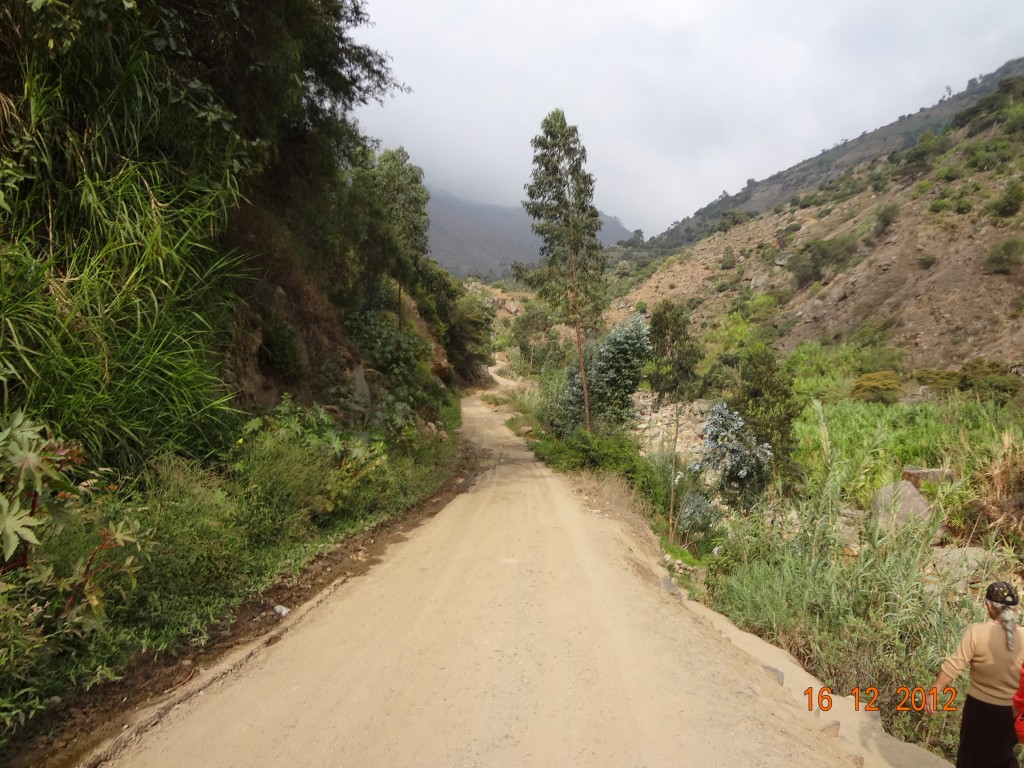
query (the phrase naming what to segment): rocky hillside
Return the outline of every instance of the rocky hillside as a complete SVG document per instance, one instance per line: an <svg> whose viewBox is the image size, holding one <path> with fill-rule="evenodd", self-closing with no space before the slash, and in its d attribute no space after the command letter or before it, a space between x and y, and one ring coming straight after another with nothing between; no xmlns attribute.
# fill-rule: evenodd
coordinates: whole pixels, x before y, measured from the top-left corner
<svg viewBox="0 0 1024 768"><path fill-rule="evenodd" d="M995 91L1003 79L1024 74L1024 57L1008 62L994 72L971 79L963 91L948 96L931 106L922 106L915 112L900 116L891 123L852 139L840 139L830 148L823 149L818 155L760 181L750 179L744 189L732 195L725 194L651 239L647 246L656 250L678 247L695 242L720 225L723 219L748 214L760 214L788 201L794 196L816 188L844 172L872 159L904 150L914 145L919 135L927 130L939 133L959 112L970 108Z"/></svg>
<svg viewBox="0 0 1024 768"><path fill-rule="evenodd" d="M779 349L790 349L802 341L882 341L905 351L904 367L947 368L977 355L1012 362L1024 358L1024 219L1021 184L1024 173L1024 106L1020 99L1024 78L1004 80L1003 89L954 121L960 126L945 136L927 133L913 149L862 162L815 192L682 249L660 264L657 272L612 304L611 321L664 298L691 303L695 325L706 330L720 326L727 313L757 305L757 318L773 324Z"/></svg>

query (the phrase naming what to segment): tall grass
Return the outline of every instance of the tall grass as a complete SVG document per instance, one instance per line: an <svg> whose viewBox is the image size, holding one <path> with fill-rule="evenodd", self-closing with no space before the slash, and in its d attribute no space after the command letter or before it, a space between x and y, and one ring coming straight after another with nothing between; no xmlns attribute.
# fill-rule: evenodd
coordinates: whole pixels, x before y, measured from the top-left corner
<svg viewBox="0 0 1024 768"><path fill-rule="evenodd" d="M66 437L79 439L99 461L131 467L152 451L171 449L199 455L217 443L229 420L228 396L215 372L224 281L237 271L238 259L217 253L210 245L237 200L235 145L196 124L195 98L175 98L174 75L149 48L141 15L129 14L108 29L85 23L55 53L45 50L47 15L31 14L23 3L13 35L21 88L4 101L5 122L0 133L0 232L0 374L5 382L2 410L22 408ZM180 142L167 141L177 131Z"/></svg>
<svg viewBox="0 0 1024 768"><path fill-rule="evenodd" d="M849 477L844 492L851 503L867 508L874 490L898 478L903 466L950 467L960 476L970 477L984 468L1000 451L1005 433L1019 444L1024 440L1024 423L1019 414L993 403L957 396L945 400L905 404L883 404L844 400L828 406L808 407L794 426L797 442L797 458L809 483L820 482L829 472L829 458L834 451L845 461L861 468L860 472Z"/></svg>
<svg viewBox="0 0 1024 768"><path fill-rule="evenodd" d="M954 590L954 577L925 577L931 562L930 536L941 520L941 512L928 524L912 524L892 532L882 531L870 517L860 524L861 547L855 555L844 551L838 535L841 510L846 503L843 490L862 468L841 460L833 449L826 473L811 494L789 506L798 524L788 526L773 524L767 515L755 515L733 521L722 559L715 564L710 594L713 605L743 627L783 647L839 695L847 695L855 688L875 687L879 693L878 707L889 731L902 738L921 743L947 754L954 750L959 726L957 716L929 718L919 713L897 711L899 687L931 686L942 659L952 651L966 625L984 618L977 599ZM774 520L787 519L787 514L776 514Z"/></svg>

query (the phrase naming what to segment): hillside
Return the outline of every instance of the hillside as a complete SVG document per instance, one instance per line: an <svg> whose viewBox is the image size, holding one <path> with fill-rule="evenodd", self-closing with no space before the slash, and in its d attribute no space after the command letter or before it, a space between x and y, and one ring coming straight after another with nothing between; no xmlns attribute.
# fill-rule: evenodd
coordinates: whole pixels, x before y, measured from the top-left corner
<svg viewBox="0 0 1024 768"><path fill-rule="evenodd" d="M728 313L770 322L778 348L789 351L802 341L884 343L904 351L903 368L947 368L976 356L1018 362L1024 349L1024 266L1020 266L1024 223L1020 181L1024 167L1024 113L1020 99L1024 78L1004 79L1001 89L953 122L960 127L946 136L924 135L915 148L862 162L816 192L722 232L716 232L664 261L654 274L614 303L610 318L617 321L639 307L665 298L692 303L694 324L709 333L722 326ZM1009 254L1003 262L991 254L1001 246Z"/></svg>
<svg viewBox="0 0 1024 768"><path fill-rule="evenodd" d="M850 140L842 139L829 149L760 181L751 179L743 190L732 195L723 195L648 241L648 248L662 251L693 243L736 215L764 213L790 201L792 197L814 189L859 164L911 147L924 131L940 132L959 112L972 106L985 96L992 93L1002 79L1024 73L1024 57L1008 62L994 72L970 80L965 90L950 96L929 107L920 107L918 112L899 116L894 122Z"/></svg>
<svg viewBox="0 0 1024 768"><path fill-rule="evenodd" d="M540 241L531 229L531 221L521 206L505 206L480 203L464 200L444 191L432 191L427 210L430 220L428 231L431 255L444 267L458 278L473 274L490 279L506 274L514 262L537 263ZM630 237L631 233L616 217L601 213L602 227L597 235L603 244L608 245Z"/></svg>

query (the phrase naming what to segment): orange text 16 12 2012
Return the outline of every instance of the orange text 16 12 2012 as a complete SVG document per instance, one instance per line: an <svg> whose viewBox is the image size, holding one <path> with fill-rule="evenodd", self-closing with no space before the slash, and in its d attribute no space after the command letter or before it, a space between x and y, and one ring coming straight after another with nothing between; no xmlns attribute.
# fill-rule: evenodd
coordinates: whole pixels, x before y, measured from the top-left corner
<svg viewBox="0 0 1024 768"><path fill-rule="evenodd" d="M957 691L948 686L940 691L934 686L930 688L901 686L896 691L896 699L895 711L927 711L929 703L932 711L956 712ZM855 710L874 712L879 711L880 697L879 688L872 686L855 688L845 693L838 693L827 687L816 688L810 687L804 691L807 701L809 711L817 710L828 711L833 707L833 698L846 696L853 699Z"/></svg>

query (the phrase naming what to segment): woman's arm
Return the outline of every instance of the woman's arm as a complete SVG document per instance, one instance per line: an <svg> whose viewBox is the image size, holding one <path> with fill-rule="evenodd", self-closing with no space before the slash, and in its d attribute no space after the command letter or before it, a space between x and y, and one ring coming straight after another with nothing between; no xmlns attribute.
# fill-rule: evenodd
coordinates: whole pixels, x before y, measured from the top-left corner
<svg viewBox="0 0 1024 768"><path fill-rule="evenodd" d="M934 683L934 687L937 691L941 692L954 680L943 671L940 671ZM930 715L935 713L935 701L937 697L930 697L926 694L924 698L925 704L925 711Z"/></svg>

